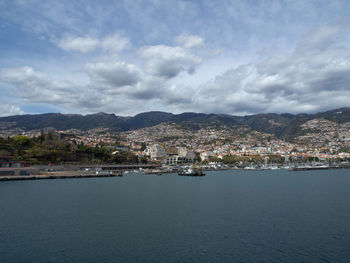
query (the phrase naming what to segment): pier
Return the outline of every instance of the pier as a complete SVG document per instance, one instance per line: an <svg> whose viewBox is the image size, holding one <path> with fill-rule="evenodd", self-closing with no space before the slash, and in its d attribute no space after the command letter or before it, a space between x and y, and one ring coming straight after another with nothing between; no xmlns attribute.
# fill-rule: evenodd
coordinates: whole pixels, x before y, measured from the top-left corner
<svg viewBox="0 0 350 263"><path fill-rule="evenodd" d="M0 181L4 181L23 180L30 180L51 179L66 179L85 178L92 178L113 177L118 177L122 176L122 172L102 173L98 174L94 173L85 173L73 171L67 171L65 172L54 172L45 174L37 175L18 175L0 176Z"/></svg>
<svg viewBox="0 0 350 263"><path fill-rule="evenodd" d="M350 167L344 166L333 166L319 167L315 166L317 167L292 167L287 170L292 171L300 171L317 170L323 170L340 169L346 169Z"/></svg>
<svg viewBox="0 0 350 263"><path fill-rule="evenodd" d="M78 165L79 169L87 169L85 168L93 169L100 168L103 170L124 171L129 171L143 169L156 169L161 167L161 165L159 164L141 164L125 165L121 165L113 164L111 165Z"/></svg>

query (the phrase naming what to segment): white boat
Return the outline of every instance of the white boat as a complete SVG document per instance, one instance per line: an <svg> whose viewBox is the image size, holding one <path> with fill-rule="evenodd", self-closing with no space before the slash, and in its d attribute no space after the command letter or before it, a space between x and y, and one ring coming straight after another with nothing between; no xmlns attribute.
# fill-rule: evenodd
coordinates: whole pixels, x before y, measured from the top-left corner
<svg viewBox="0 0 350 263"><path fill-rule="evenodd" d="M206 174L202 171L204 170L196 169L186 168L188 169L184 169L181 173L178 173L178 175L183 176L203 176Z"/></svg>

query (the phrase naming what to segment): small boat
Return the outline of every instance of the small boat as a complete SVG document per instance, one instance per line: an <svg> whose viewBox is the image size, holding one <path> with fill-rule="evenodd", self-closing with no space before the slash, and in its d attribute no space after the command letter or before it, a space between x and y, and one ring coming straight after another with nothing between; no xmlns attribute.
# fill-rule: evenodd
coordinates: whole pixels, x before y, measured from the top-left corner
<svg viewBox="0 0 350 263"><path fill-rule="evenodd" d="M195 169L187 168L188 169L184 169L181 173L178 173L178 175L183 176L203 176L206 174L202 171L204 170Z"/></svg>
<svg viewBox="0 0 350 263"><path fill-rule="evenodd" d="M106 170L99 170L94 174L101 176L123 176L123 175L122 171L118 171Z"/></svg>
<svg viewBox="0 0 350 263"><path fill-rule="evenodd" d="M123 176L123 172L121 171L114 171L110 174L113 176L115 176L119 177Z"/></svg>

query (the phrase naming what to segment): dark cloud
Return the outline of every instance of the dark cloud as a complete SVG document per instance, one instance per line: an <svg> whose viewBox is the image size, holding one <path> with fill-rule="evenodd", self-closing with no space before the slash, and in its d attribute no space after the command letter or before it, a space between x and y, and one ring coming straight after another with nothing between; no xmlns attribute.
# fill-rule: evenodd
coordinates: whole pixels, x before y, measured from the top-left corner
<svg viewBox="0 0 350 263"><path fill-rule="evenodd" d="M310 86L314 87L319 91L329 91L327 90L343 92L344 91L350 91L350 66L349 64L348 69L330 70L316 80L313 80L310 84L309 82Z"/></svg>
<svg viewBox="0 0 350 263"><path fill-rule="evenodd" d="M102 82L113 87L131 86L137 83L140 79L140 71L134 66L123 62L105 63L102 62L94 64L89 64L85 65L85 69L88 74L92 80L98 82Z"/></svg>

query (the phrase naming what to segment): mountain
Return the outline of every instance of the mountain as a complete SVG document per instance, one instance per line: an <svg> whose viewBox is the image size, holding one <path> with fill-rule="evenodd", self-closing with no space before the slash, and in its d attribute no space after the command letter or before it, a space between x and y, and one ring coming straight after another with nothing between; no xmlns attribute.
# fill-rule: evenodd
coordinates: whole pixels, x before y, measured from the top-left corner
<svg viewBox="0 0 350 263"><path fill-rule="evenodd" d="M349 107L347 108L341 108L325 112L317 113L315 115L316 118L321 118L321 117L334 122L341 123L350 122L350 109Z"/></svg>
<svg viewBox="0 0 350 263"><path fill-rule="evenodd" d="M125 131L153 126L164 122L177 123L188 129L198 129L202 127L211 127L218 128L224 125L230 127L248 126L255 130L262 132L275 134L277 137L290 139L301 133L301 125L310 120L317 118L322 118L339 123L350 122L350 108L342 108L313 114L284 114L268 113L243 116L236 116L224 114L209 114L188 112L179 114L175 114L157 111L147 112L138 114L133 117L121 117L114 114L101 113L85 115L73 114L63 114L53 113L33 115L21 115L5 117L0 117L0 130L5 130L17 128L26 130L41 129L51 127L58 130L78 129L83 130L87 130L100 127L107 128L116 131Z"/></svg>
<svg viewBox="0 0 350 263"><path fill-rule="evenodd" d="M21 115L5 117L0 118L0 130L4 125L10 128L21 128L25 130L42 129L50 127L59 130L77 129L86 130L92 129L98 127L104 127L114 129L118 129L126 120L113 114L100 113L88 115L70 114L48 113L49 114L27 115Z"/></svg>
<svg viewBox="0 0 350 263"><path fill-rule="evenodd" d="M151 112L147 112L138 114L131 118L127 120L120 126L121 130L130 130L142 128L147 127L154 126L160 123L165 122L171 121L173 114L169 113L161 112L157 111L153 111Z"/></svg>

